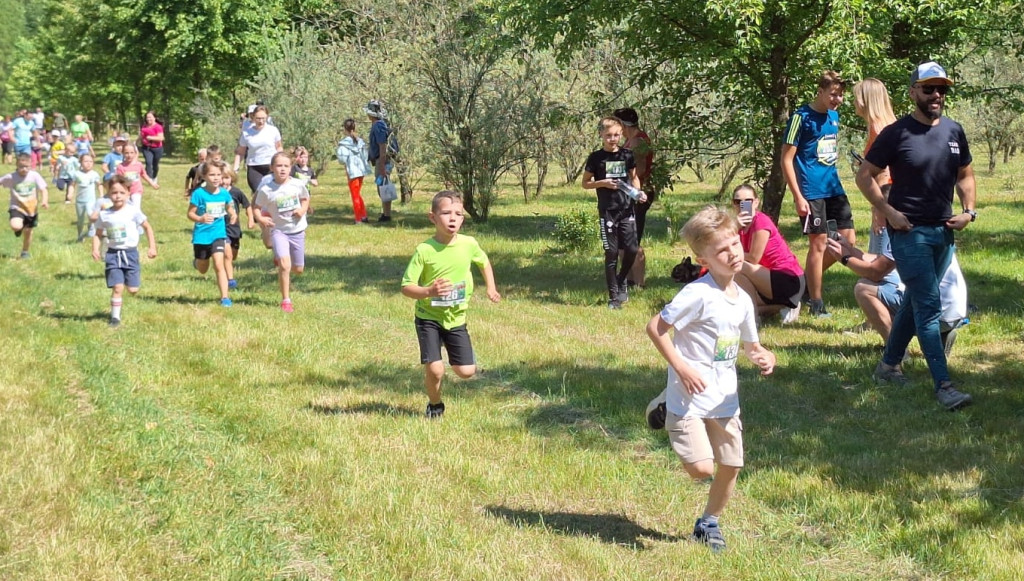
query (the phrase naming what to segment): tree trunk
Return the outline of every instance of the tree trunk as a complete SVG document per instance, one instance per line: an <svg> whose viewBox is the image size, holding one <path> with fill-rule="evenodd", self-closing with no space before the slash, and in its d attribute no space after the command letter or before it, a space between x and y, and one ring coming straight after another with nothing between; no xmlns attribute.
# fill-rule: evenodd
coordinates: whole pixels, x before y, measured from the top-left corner
<svg viewBox="0 0 1024 581"><path fill-rule="evenodd" d="M785 55L773 55L771 91L773 125L771 129L772 143L772 153L770 170L764 185L762 211L770 216L777 224L786 190L786 183L781 162L783 141L787 122L789 118L790 106L788 91L789 78L784 74Z"/></svg>

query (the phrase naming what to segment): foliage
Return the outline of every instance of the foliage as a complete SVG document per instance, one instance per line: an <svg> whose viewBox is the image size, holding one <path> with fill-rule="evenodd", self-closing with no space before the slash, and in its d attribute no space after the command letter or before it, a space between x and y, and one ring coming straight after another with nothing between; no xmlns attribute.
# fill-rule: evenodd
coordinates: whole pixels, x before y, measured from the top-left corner
<svg viewBox="0 0 1024 581"><path fill-rule="evenodd" d="M555 226L554 237L564 249L574 252L580 252L591 249L598 239L597 221L591 208L577 207L559 215Z"/></svg>

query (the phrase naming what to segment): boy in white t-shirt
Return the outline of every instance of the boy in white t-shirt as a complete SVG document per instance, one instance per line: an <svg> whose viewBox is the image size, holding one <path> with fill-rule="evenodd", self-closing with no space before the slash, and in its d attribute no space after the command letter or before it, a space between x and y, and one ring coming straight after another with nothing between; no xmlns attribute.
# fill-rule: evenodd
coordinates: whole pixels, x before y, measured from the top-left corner
<svg viewBox="0 0 1024 581"><path fill-rule="evenodd" d="M22 249L19 259L28 259L33 232L38 223L38 207L48 208L48 194L45 180L36 172L30 169L33 160L30 153L20 153L17 157L17 170L0 177L0 187L5 187L10 190L9 213L10 218L9 224L16 237L23 236Z"/></svg>
<svg viewBox="0 0 1024 581"><path fill-rule="evenodd" d="M647 334L669 365L665 404L667 409L665 426L673 449L683 462L687 473L695 479L713 478L704 514L695 523L692 539L708 545L715 552L725 550L725 542L718 525L718 519L732 493L743 462L742 428L737 388L736 361L741 347L748 358L766 375L773 372L776 356L759 344L752 299L733 282L743 265L744 257L736 220L730 213L708 206L693 216L680 232L708 273L683 288L647 326Z"/></svg>
<svg viewBox="0 0 1024 581"><path fill-rule="evenodd" d="M150 259L157 257L157 248L153 230L138 205L129 204L130 181L125 176L114 176L108 182L108 194L111 205L99 211L92 246L92 259L99 261L101 257L100 250L103 237L107 239L107 250L104 258L107 287L112 289L110 328L117 328L120 324L123 292L127 286L128 293L135 294L140 290L141 283L140 262L138 253L139 233L140 229L145 232L148 242L148 255Z"/></svg>

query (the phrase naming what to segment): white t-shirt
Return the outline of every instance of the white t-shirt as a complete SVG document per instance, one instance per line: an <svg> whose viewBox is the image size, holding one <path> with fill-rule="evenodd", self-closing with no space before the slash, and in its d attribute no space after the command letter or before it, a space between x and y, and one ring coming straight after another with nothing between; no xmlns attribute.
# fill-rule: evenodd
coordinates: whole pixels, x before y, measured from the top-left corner
<svg viewBox="0 0 1024 581"><path fill-rule="evenodd" d="M140 238L139 228L147 219L138 206L126 203L120 210L115 210L111 207L100 211L99 217L96 223L96 228L103 230L107 243L108 249L117 250L126 250L138 247Z"/></svg>
<svg viewBox="0 0 1024 581"><path fill-rule="evenodd" d="M286 234L294 234L304 231L308 225L305 215L298 217L294 216L294 211L300 208L301 200L310 198L309 193L302 181L294 178L289 178L285 183L279 184L272 179L262 181L254 198L253 205L269 214L274 223L274 228Z"/></svg>
<svg viewBox="0 0 1024 581"><path fill-rule="evenodd" d="M269 165L273 156L277 151L276 144L282 141L281 135L277 128L268 124L258 131L254 126L249 126L243 129L239 139L239 145L247 148L246 165Z"/></svg>
<svg viewBox="0 0 1024 581"><path fill-rule="evenodd" d="M101 184L102 180L99 174L94 170L86 172L75 170L71 176L76 185L76 202L86 202L93 201L95 198L97 184Z"/></svg>
<svg viewBox="0 0 1024 581"><path fill-rule="evenodd" d="M669 366L666 397L666 409L679 416L707 418L720 418L736 416L740 411L737 388L736 361L744 342L758 342L758 337L753 304L749 296L737 286L737 297L731 298L719 288L709 273L685 286L661 312L661 319L674 327L673 344L685 362L699 373L706 386L704 393L690 395L674 370Z"/></svg>

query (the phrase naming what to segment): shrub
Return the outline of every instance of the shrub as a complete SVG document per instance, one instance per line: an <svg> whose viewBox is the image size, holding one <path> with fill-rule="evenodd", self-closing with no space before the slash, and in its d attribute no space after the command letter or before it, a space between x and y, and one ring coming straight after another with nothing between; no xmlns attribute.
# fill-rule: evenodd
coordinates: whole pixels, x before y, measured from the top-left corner
<svg viewBox="0 0 1024 581"><path fill-rule="evenodd" d="M577 252L585 250L593 246L598 238L598 233L596 228L597 222L591 210L580 207L568 211L560 215L557 220L554 235L562 247L570 251Z"/></svg>

